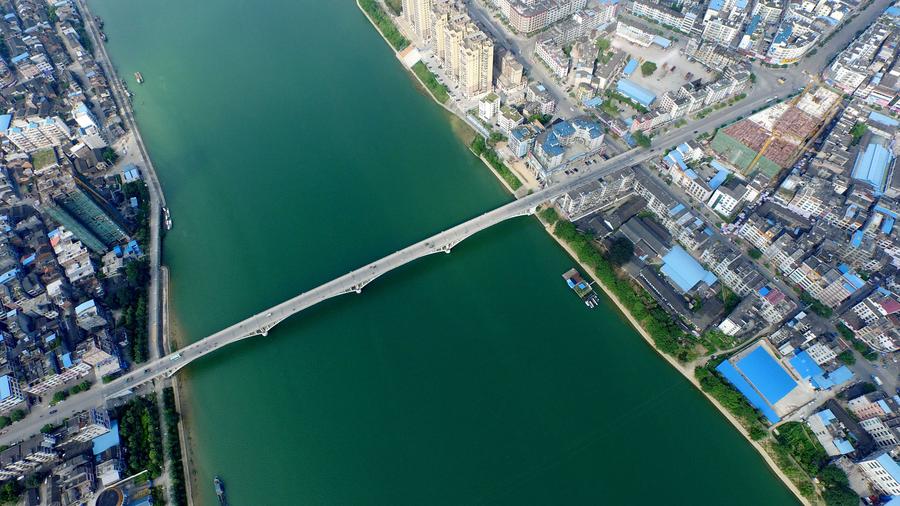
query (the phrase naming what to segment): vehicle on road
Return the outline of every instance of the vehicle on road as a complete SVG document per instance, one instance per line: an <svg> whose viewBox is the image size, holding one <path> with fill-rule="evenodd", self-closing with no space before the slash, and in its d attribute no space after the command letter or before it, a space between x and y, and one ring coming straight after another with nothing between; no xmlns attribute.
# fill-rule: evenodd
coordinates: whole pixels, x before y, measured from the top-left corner
<svg viewBox="0 0 900 506"><path fill-rule="evenodd" d="M170 358L170 361L176 361L182 358L182 357L181 353L177 353Z"/></svg>
<svg viewBox="0 0 900 506"><path fill-rule="evenodd" d="M879 386L882 386L883 384L882 380L876 375L874 374L872 375L871 376L872 380Z"/></svg>

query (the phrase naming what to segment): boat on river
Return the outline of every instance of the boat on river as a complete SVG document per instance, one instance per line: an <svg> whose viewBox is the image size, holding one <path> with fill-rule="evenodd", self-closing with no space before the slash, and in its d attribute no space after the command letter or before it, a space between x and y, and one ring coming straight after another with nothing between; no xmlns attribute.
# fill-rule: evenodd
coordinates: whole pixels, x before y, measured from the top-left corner
<svg viewBox="0 0 900 506"><path fill-rule="evenodd" d="M591 285L582 278L580 272L573 268L562 275L567 284L579 297L583 301L587 307L592 309L599 305L599 300Z"/></svg>
<svg viewBox="0 0 900 506"><path fill-rule="evenodd" d="M225 505L226 503L224 485L221 479L217 476L215 476L214 481L215 492L217 496L218 500L221 505Z"/></svg>
<svg viewBox="0 0 900 506"><path fill-rule="evenodd" d="M141 73L142 72L135 72L134 76L138 84L142 84L144 83L144 79Z"/></svg>

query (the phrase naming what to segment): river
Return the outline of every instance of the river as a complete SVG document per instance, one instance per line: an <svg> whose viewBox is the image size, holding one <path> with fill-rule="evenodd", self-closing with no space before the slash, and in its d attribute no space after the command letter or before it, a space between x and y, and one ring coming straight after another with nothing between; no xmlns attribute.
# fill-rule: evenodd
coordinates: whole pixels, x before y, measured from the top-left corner
<svg viewBox="0 0 900 506"><path fill-rule="evenodd" d="M212 475L222 475L233 505L650 504L795 504L794 500L756 453L693 387L671 368L607 305L589 312L566 287L559 275L574 264L532 218L518 218L472 237L448 254L427 257L377 280L361 294L334 299L286 321L269 334L229 347L190 366L185 373L191 395L198 504L213 504ZM171 268L173 309L180 332L191 341L510 199L493 176L463 146L444 113L418 90L352 0L181 1L91 0L91 7L105 20L111 57L134 91L136 115L163 184L175 225L164 241L164 263ZM138 87L130 76L139 69L147 82Z"/></svg>

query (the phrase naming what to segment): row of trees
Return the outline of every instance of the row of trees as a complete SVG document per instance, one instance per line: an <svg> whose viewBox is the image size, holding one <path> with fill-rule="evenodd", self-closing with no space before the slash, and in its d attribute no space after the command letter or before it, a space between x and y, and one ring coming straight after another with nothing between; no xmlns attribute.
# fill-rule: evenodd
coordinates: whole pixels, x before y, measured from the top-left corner
<svg viewBox="0 0 900 506"><path fill-rule="evenodd" d="M647 332L659 349L683 362L687 362L696 357L695 347L686 334L668 314L647 292L634 286L629 280L619 278L615 265L595 247L588 236L577 231L573 223L560 219L554 226L554 234L569 245L579 260L591 268L600 282L610 290Z"/></svg>
<svg viewBox="0 0 900 506"><path fill-rule="evenodd" d="M180 417L177 410L173 387L167 387L163 392L163 419L166 431L165 450L169 465L170 473L169 480L172 493L172 503L176 506L188 505L184 468L179 436L178 425Z"/></svg>
<svg viewBox="0 0 900 506"><path fill-rule="evenodd" d="M358 3L381 32L395 50L400 51L408 46L410 42L401 34L387 14L381 7L376 0L358 0Z"/></svg>
<svg viewBox="0 0 900 506"><path fill-rule="evenodd" d="M120 438L129 475L147 470L152 478L160 477L163 466L163 458L161 434L157 404L155 393L146 396L135 398L116 410L116 417L119 421Z"/></svg>
<svg viewBox="0 0 900 506"><path fill-rule="evenodd" d="M126 330L128 334L128 353L131 360L136 363L144 362L148 356L148 302L147 288L150 278L150 268L148 259L143 259L139 261L132 261L125 265L123 276L117 277L115 283L108 283L107 290L104 299L104 303L113 310L121 310L118 326Z"/></svg>
<svg viewBox="0 0 900 506"><path fill-rule="evenodd" d="M522 183L502 161L494 150L488 146L484 138L477 134L471 145L471 149L476 155L485 159L513 190L516 190L522 186Z"/></svg>
<svg viewBox="0 0 900 506"><path fill-rule="evenodd" d="M745 397L736 390L714 370L721 360L710 362L706 365L695 368L695 375L703 390L709 394L738 419L748 431L753 440L762 440L767 434L766 428L761 421L759 412L748 403Z"/></svg>

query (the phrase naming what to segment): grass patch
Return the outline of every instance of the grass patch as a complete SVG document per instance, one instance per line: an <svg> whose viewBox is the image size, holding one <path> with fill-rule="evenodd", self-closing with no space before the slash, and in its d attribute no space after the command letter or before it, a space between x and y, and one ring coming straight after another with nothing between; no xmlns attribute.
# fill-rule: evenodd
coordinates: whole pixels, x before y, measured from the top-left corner
<svg viewBox="0 0 900 506"><path fill-rule="evenodd" d="M435 99L442 104L446 103L449 98L449 93L446 87L438 81L435 75L421 62L417 62L412 68L413 72L417 75Z"/></svg>
<svg viewBox="0 0 900 506"><path fill-rule="evenodd" d="M513 190L519 189L522 185L521 181L515 175L500 159L495 151L487 145L484 139L480 136L476 136L471 145L471 149L476 155L485 159L491 166Z"/></svg>
<svg viewBox="0 0 900 506"><path fill-rule="evenodd" d="M407 47L410 43L399 31L393 23L387 14L375 0L358 0L358 3L394 49L399 51Z"/></svg>

